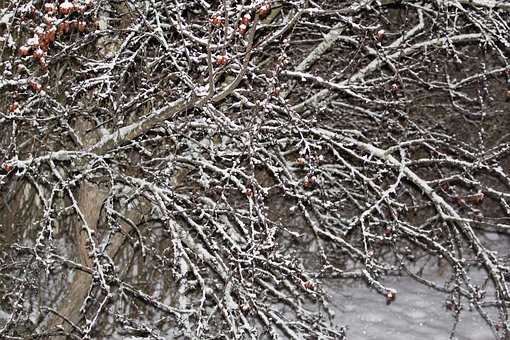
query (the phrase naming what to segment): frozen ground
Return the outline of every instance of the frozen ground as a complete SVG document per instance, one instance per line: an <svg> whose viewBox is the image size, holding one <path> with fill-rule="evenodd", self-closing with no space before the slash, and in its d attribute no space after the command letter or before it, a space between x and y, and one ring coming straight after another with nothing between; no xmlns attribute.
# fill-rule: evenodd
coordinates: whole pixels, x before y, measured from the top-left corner
<svg viewBox="0 0 510 340"><path fill-rule="evenodd" d="M445 311L444 302L445 297L432 289L420 285L408 278L396 278L389 282L391 287L397 289L398 293L397 300L387 307L384 297L363 287L344 287L340 289L331 288L330 292L336 315L337 322L348 327L347 335L349 340L389 339L394 340L440 340L449 339L450 334L454 321L452 312ZM476 311L466 311L461 314L461 320L457 326L456 339L461 340L484 340L495 339L489 328L480 317Z"/></svg>
<svg viewBox="0 0 510 340"><path fill-rule="evenodd" d="M336 314L335 320L340 325L348 326L347 340L439 340L450 339L450 333L454 324L453 312L445 310L445 295L418 283L409 278L399 278L395 277L383 282L386 286L397 290L397 300L390 305L386 305L384 297L360 285L339 287L330 283L328 291ZM491 340L496 339L485 322L476 311L470 311L466 308L461 315L460 321L456 327L455 340ZM510 241L497 235L487 233L485 241L489 248L496 251L503 256L510 256ZM437 270L430 269L425 278L438 282L445 282L445 272L441 276ZM474 283L481 283L487 278L484 270L470 272Z"/></svg>

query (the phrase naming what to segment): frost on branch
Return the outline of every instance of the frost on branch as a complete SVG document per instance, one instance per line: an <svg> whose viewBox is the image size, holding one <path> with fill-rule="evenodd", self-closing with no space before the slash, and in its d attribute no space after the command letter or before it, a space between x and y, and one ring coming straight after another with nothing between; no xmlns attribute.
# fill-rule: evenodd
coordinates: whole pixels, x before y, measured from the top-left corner
<svg viewBox="0 0 510 340"><path fill-rule="evenodd" d="M440 1L419 4L407 1L124 1L12 1L0 8L1 63L0 96L0 338L108 339L136 337L158 339L342 339L349 336L348 325L333 314L326 287L362 283L367 290L378 293L382 304L397 305L402 294L389 284L388 277L406 276L445 295L445 314L457 321L470 309L480 314L496 338L509 338L509 252L496 252L495 233L500 243L508 243L510 208L508 121L510 84L508 6L494 1ZM483 281L471 274L483 270Z"/></svg>

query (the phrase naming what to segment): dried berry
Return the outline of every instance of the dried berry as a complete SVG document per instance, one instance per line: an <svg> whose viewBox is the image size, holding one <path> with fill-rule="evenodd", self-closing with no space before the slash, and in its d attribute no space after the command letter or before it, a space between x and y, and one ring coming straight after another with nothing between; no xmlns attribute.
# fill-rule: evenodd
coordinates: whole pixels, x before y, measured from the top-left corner
<svg viewBox="0 0 510 340"><path fill-rule="evenodd" d="M75 6L75 11L81 14L82 14L86 11L87 7L86 5L80 4Z"/></svg>
<svg viewBox="0 0 510 340"><path fill-rule="evenodd" d="M74 10L75 9L73 4L67 0L60 4L59 9L59 13L63 15L67 15L71 14Z"/></svg>
<svg viewBox="0 0 510 340"><path fill-rule="evenodd" d="M43 18L44 23L46 23L48 25L53 25L56 19L55 17L47 15L46 14Z"/></svg>
<svg viewBox="0 0 510 340"><path fill-rule="evenodd" d="M228 59L225 55L221 55L217 57L216 62L217 65L222 65L222 66L227 64L229 60Z"/></svg>
<svg viewBox="0 0 510 340"><path fill-rule="evenodd" d="M29 85L32 90L32 91L37 92L37 93L41 91L42 87L43 86L39 83L33 80L30 80L29 83Z"/></svg>
<svg viewBox="0 0 510 340"><path fill-rule="evenodd" d="M59 34L64 34L69 32L70 28L70 22L66 20L63 20L58 26L58 30Z"/></svg>
<svg viewBox="0 0 510 340"><path fill-rule="evenodd" d="M238 28L238 31L241 35L245 35L247 31L248 27L246 24L241 23Z"/></svg>
<svg viewBox="0 0 510 340"><path fill-rule="evenodd" d="M251 19L252 19L250 14L246 13L241 19L241 23L247 26L251 21Z"/></svg>
<svg viewBox="0 0 510 340"><path fill-rule="evenodd" d="M315 284L311 281L307 281L302 284L305 289L314 290L315 288Z"/></svg>
<svg viewBox="0 0 510 340"><path fill-rule="evenodd" d="M314 187L317 183L317 179L316 176L312 175L313 176L306 176L303 183L304 188L306 189Z"/></svg>
<svg viewBox="0 0 510 340"><path fill-rule="evenodd" d="M8 172L12 171L13 167L11 164L7 163L3 163L2 166L2 168L7 172Z"/></svg>
<svg viewBox="0 0 510 340"><path fill-rule="evenodd" d="M31 48L27 46L21 46L19 49L19 55L23 57L26 56L30 55Z"/></svg>
<svg viewBox="0 0 510 340"><path fill-rule="evenodd" d="M44 11L49 14L53 14L57 12L57 7L52 3L46 3L44 6Z"/></svg>
<svg viewBox="0 0 510 340"><path fill-rule="evenodd" d="M267 4L263 4L260 8L259 6L258 13L259 17L263 19L264 18L268 16L271 11L271 6L269 3L265 3Z"/></svg>
<svg viewBox="0 0 510 340"><path fill-rule="evenodd" d="M380 42L382 42L384 40L385 36L385 30L381 29L382 30L377 31L375 35L376 40Z"/></svg>
<svg viewBox="0 0 510 340"><path fill-rule="evenodd" d="M297 158L296 161L297 165L302 166L303 166L307 163L306 162L305 158L301 157Z"/></svg>
<svg viewBox="0 0 510 340"><path fill-rule="evenodd" d="M386 227L383 232L383 233L385 237L389 237L391 236L393 231L392 228L388 227Z"/></svg>
<svg viewBox="0 0 510 340"><path fill-rule="evenodd" d="M483 200L485 198L485 194L482 192L478 192L478 193L473 195L469 197L469 201L474 204L480 204Z"/></svg>
<svg viewBox="0 0 510 340"><path fill-rule="evenodd" d="M41 48L37 48L33 53L33 58L38 62L40 62L43 57L44 57L45 53L43 49Z"/></svg>
<svg viewBox="0 0 510 340"><path fill-rule="evenodd" d="M386 304L389 305L396 300L396 291L394 290L389 290L386 294Z"/></svg>
<svg viewBox="0 0 510 340"><path fill-rule="evenodd" d="M78 29L80 32L84 32L86 29L87 23L84 21L78 21L77 24Z"/></svg>
<svg viewBox="0 0 510 340"><path fill-rule="evenodd" d="M210 23L214 26L219 27L223 25L225 20L222 18L216 16L212 16L214 17L210 18Z"/></svg>
<svg viewBox="0 0 510 340"><path fill-rule="evenodd" d="M18 111L19 105L19 103L15 101L11 104L10 104L9 108L9 112L13 113L14 112Z"/></svg>

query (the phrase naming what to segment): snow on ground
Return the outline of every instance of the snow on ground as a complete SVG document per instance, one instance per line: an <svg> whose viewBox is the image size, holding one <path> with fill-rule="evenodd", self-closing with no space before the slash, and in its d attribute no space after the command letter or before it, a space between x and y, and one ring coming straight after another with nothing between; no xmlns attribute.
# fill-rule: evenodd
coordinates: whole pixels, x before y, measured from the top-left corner
<svg viewBox="0 0 510 340"><path fill-rule="evenodd" d="M440 340L449 339L451 329L454 323L453 314L444 308L445 296L432 289L418 284L410 278L395 278L390 281L386 281L391 287L397 289L397 300L390 305L386 305L384 297L364 287L348 287L336 288L330 287L329 292L336 316L335 320L340 325L344 325L348 327L347 335L349 340L389 339L394 340ZM481 318L476 311L466 311L461 314L461 320L457 326L456 339L461 340L488 340L494 338L489 328Z"/></svg>
<svg viewBox="0 0 510 340"><path fill-rule="evenodd" d="M383 282L386 286L397 290L397 297L395 302L388 306L384 297L360 284L354 285L335 285L331 282L327 284L331 304L336 315L335 320L339 326L348 326L347 340L440 340L449 339L451 330L454 324L453 312L446 310L445 305L446 296L442 293L420 284L408 277L392 277ZM460 321L456 327L455 340L491 340L496 339L489 327L476 311L469 311L466 307L461 314ZM510 240L503 238L496 234L486 233L484 242L490 249L495 251L502 256L510 256ZM441 274L430 265L424 273L426 279L437 282L444 282L446 278L446 273ZM487 277L486 271L473 269L470 273L472 283L480 285ZM492 292L489 288L488 294Z"/></svg>

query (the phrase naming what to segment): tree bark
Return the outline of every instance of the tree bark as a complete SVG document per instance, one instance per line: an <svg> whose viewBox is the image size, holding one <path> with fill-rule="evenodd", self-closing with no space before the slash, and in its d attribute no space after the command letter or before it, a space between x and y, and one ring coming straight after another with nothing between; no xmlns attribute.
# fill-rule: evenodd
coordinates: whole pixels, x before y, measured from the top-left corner
<svg viewBox="0 0 510 340"><path fill-rule="evenodd" d="M73 326L61 317L62 315L69 321L76 324L82 317L81 309L87 295L92 282L92 278L90 274L82 271L77 271L68 289L69 295L62 300L58 312L61 316L55 315L48 321L48 327L52 328L56 326L61 325L64 331L67 333L72 331ZM104 196L100 191L98 186L86 181L82 181L78 194L78 205L88 227L96 232ZM76 236L76 244L79 263L84 266L88 267L92 267L92 262L87 245L88 241L88 236L82 221L77 221L74 228L74 232ZM57 339L65 339L66 337L57 337Z"/></svg>
<svg viewBox="0 0 510 340"><path fill-rule="evenodd" d="M99 185L83 180L80 184L77 196L77 203L79 211L82 215L77 217L74 227L75 243L78 260L81 265L92 269L93 262L89 254L90 247L88 246L90 239L87 229L88 228L96 234L102 205L105 198L105 194L100 189ZM61 301L58 313L51 316L47 324L50 329L56 327L61 326L65 333L71 333L74 327L69 323L77 324L83 316L82 312L82 308L91 286L92 280L90 273L77 270L67 291L67 296ZM94 134L85 133L93 126L84 119L79 119L76 123L75 129L79 139L75 141L79 148L86 148L97 141L98 136ZM62 336L54 338L58 340L64 340L68 336Z"/></svg>

